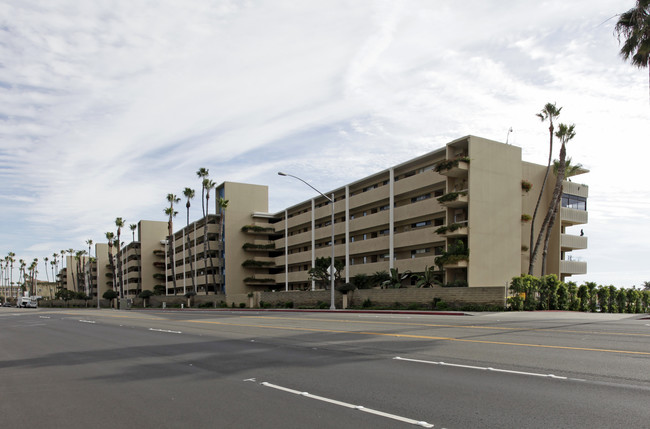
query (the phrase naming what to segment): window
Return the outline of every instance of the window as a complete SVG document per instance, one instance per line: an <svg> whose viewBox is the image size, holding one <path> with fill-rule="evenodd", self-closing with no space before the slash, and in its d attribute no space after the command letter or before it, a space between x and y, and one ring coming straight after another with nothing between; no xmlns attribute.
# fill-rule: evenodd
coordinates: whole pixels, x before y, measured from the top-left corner
<svg viewBox="0 0 650 429"><path fill-rule="evenodd" d="M426 194L411 198L411 203L413 203L427 199L431 198L431 194L429 193Z"/></svg>
<svg viewBox="0 0 650 429"><path fill-rule="evenodd" d="M390 205L386 204L388 205L381 206L379 209L379 211L389 210L390 209Z"/></svg>
<svg viewBox="0 0 650 429"><path fill-rule="evenodd" d="M390 231L389 229L385 229L383 230L382 230L378 233L381 235L388 235Z"/></svg>
<svg viewBox="0 0 650 429"><path fill-rule="evenodd" d="M411 224L411 228L418 228L431 225L431 221L429 220L425 221L421 221L413 224Z"/></svg>
<svg viewBox="0 0 650 429"><path fill-rule="evenodd" d="M587 198L569 194L562 194L562 207L565 207L580 210L586 211L586 199Z"/></svg>
<svg viewBox="0 0 650 429"><path fill-rule="evenodd" d="M417 249L411 250L411 258L415 258L417 254L418 255L428 253L430 252L430 248L425 248L421 249Z"/></svg>

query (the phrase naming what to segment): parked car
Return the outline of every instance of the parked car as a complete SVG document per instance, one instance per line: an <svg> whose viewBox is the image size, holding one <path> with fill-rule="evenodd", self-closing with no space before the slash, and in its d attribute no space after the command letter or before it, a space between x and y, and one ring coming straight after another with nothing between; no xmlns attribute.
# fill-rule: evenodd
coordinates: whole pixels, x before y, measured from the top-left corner
<svg viewBox="0 0 650 429"><path fill-rule="evenodd" d="M2 307L12 307L11 303L7 302L6 302L2 304Z"/></svg>

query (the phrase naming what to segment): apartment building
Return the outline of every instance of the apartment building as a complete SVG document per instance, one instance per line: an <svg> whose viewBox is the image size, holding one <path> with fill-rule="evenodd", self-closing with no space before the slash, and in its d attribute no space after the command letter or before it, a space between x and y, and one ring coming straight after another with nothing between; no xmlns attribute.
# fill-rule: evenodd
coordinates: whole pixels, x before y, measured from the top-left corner
<svg viewBox="0 0 650 429"><path fill-rule="evenodd" d="M467 136L450 142L441 148L325 193L328 197L333 195L335 257L346 265L340 276L348 283L353 276L396 269L400 272L421 273L433 266L440 283L462 286L506 286L511 278L528 271L530 222L547 166L522 161L521 148L473 136ZM127 244L116 255L116 277L111 271L107 244L96 244L96 282L100 295L114 284L123 288L127 297L133 297L143 290L164 289L168 295L195 292L199 294L238 294L269 290L308 290L320 287L309 280L308 272L318 258L331 256L332 203L320 194L276 213L268 213L268 186L225 182L216 188L213 213L177 229L169 241L167 222L143 221L138 222L138 240ZM550 238L546 273L556 273L561 279L586 272L586 263L572 253L587 248L587 237L581 232L588 220L587 204L588 186L570 181L563 181L562 207ZM552 195L555 179L551 174L542 200L537 231ZM229 201L225 210L217 204L219 198ZM414 285L414 278L406 278L402 286ZM541 253L534 272L541 274ZM121 260L122 277L117 267L117 260Z"/></svg>
<svg viewBox="0 0 650 429"><path fill-rule="evenodd" d="M370 274L395 268L402 272L422 273L429 267L436 267L439 282L455 285L480 286L505 286L512 277L528 271L530 226L528 219L533 212L546 167L521 161L521 148L467 135L441 148L324 194L334 196L334 243L335 257L345 262L344 278L348 281L356 274ZM247 233L256 238L249 246L248 286L289 290L315 288L308 280L308 272L318 258L331 256L331 203L320 195L277 213L252 213ZM570 252L587 248L587 237L570 232L570 228L587 222L586 202L589 187L565 180L563 201L559 219L552 231L547 260L547 273L554 273L563 279L574 274L586 274L586 262L575 260ZM555 180L551 176L542 203L542 212L550 201ZM541 274L541 255L534 273ZM415 281L406 279L404 287Z"/></svg>

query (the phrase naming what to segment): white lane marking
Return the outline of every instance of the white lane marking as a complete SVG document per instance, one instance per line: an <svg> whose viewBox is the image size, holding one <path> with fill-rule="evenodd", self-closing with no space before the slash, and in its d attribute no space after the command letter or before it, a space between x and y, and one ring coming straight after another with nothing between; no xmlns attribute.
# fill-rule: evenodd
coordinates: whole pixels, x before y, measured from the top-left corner
<svg viewBox="0 0 650 429"><path fill-rule="evenodd" d="M48 316L39 316L39 318L46 319L50 319L50 317Z"/></svg>
<svg viewBox="0 0 650 429"><path fill-rule="evenodd" d="M457 364L413 359L397 357L394 357L393 360L397 360L436 365L455 367L460 368L480 370L513 374L533 376L556 379L563 380L569 380L569 377L557 376L553 374L545 374L510 370L487 367L474 366ZM580 380L578 379L570 379L573 380Z"/></svg>
<svg viewBox="0 0 650 429"><path fill-rule="evenodd" d="M96 323L95 321L87 320L79 320L79 322L86 323L94 324Z"/></svg>
<svg viewBox="0 0 650 429"><path fill-rule="evenodd" d="M168 333L172 333L179 334L183 333L181 331L165 330L159 329L149 328L149 331L161 332Z"/></svg>
<svg viewBox="0 0 650 429"><path fill-rule="evenodd" d="M273 384L266 382L262 382L261 385L305 397L341 406L347 408L353 409L388 418L410 424L416 425L421 427L430 428L434 427L434 425L429 423L408 418L364 407L359 405L355 405L333 399L327 398L296 390Z"/></svg>

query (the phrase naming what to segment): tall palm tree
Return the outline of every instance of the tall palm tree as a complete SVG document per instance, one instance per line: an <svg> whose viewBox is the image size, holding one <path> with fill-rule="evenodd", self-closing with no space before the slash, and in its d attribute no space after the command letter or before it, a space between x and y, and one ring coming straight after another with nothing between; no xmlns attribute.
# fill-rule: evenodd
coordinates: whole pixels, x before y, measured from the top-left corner
<svg viewBox="0 0 650 429"><path fill-rule="evenodd" d="M620 15L614 30L620 44L622 36L624 40L620 53L624 60L628 60L635 66L639 68L648 68L649 74L649 91L650 89L650 0L637 0L635 6Z"/></svg>
<svg viewBox="0 0 650 429"><path fill-rule="evenodd" d="M58 258L59 254L55 252L52 256L53 258L52 262L53 272L53 280L56 284L57 280L55 274L56 273L58 273L58 262L59 262Z"/></svg>
<svg viewBox="0 0 650 429"><path fill-rule="evenodd" d="M9 284L10 290L10 294L13 298L13 265L15 261L15 253L13 252L9 252L8 255L8 262L10 265L10 280Z"/></svg>
<svg viewBox="0 0 650 429"><path fill-rule="evenodd" d="M124 298L124 292L123 277L122 266L121 243L120 239L121 233L121 228L126 226L125 220L121 217L117 217L115 220L115 224L117 228L117 247L116 251L117 255L117 267L119 275L120 294L120 298Z"/></svg>
<svg viewBox="0 0 650 429"><path fill-rule="evenodd" d="M176 284L175 261L175 250L173 230L173 218L179 213L174 210L174 204L180 202L180 198L179 198L174 194L171 193L167 195L167 200L171 205L165 209L165 214L168 215L168 228L169 236L168 241L170 244L170 258L172 273L173 286L174 290L174 294L176 294L176 290L177 284Z"/></svg>
<svg viewBox="0 0 650 429"><path fill-rule="evenodd" d="M213 277L213 289L216 285L216 279L213 260L211 254L210 244L208 238L208 228L209 206L210 191L216 187L216 183L208 178L204 178L202 183L205 194L205 207L204 230L204 254L205 292L206 296L209 290L208 283L208 275L206 258L210 259L209 260Z"/></svg>
<svg viewBox="0 0 650 429"><path fill-rule="evenodd" d="M51 270L53 275L53 283L56 283L55 277L55 273L57 264L56 265L56 260L51 260L50 263ZM50 295L51 297L51 292Z"/></svg>
<svg viewBox="0 0 650 429"><path fill-rule="evenodd" d="M537 255L537 252L532 249L534 249L533 244L535 240L535 222L544 192L551 166L553 146L554 126L554 120L558 118L563 107L557 108L555 103L547 103L544 107L541 112L537 114L542 122L549 120L549 155L547 167L530 224L531 228L529 244L530 253L529 254L529 275L533 275L534 266ZM541 236L543 232L541 229L539 235Z"/></svg>
<svg viewBox="0 0 650 429"><path fill-rule="evenodd" d="M132 233L132 242L135 242L135 232L137 228L137 224L130 224L129 227ZM140 271L137 278L138 282L136 290L136 295L140 293L141 291L141 273ZM137 255L137 249L138 248L134 247L134 251ZM141 265L141 261L139 259L137 264Z"/></svg>
<svg viewBox="0 0 650 429"><path fill-rule="evenodd" d="M112 250L113 250L114 232L106 232L105 234L108 244L108 258L111 271L112 275L112 290L116 290L116 273Z"/></svg>
<svg viewBox="0 0 650 429"><path fill-rule="evenodd" d="M23 259L19 259L20 266L19 269L19 277L18 284L21 284L22 281L23 285L24 287L24 282L26 282L25 275L26 263Z"/></svg>
<svg viewBox="0 0 650 429"><path fill-rule="evenodd" d="M137 224L130 224L129 227L132 233L132 241L135 242L135 232L137 228Z"/></svg>
<svg viewBox="0 0 650 429"><path fill-rule="evenodd" d="M45 266L46 278L46 279L49 284L49 279L48 266L49 258L47 257L45 257L43 258Z"/></svg>
<svg viewBox="0 0 650 429"><path fill-rule="evenodd" d="M168 216L168 238L169 254L170 262L172 273L172 277L174 293L176 296L176 285L175 266L175 262L173 242L173 218L179 213L176 211L174 211L172 207L168 207L164 209L164 213Z"/></svg>
<svg viewBox="0 0 650 429"><path fill-rule="evenodd" d="M201 181L203 185L205 179L207 178L209 174L209 170L205 168L201 167L196 173L197 176ZM205 218L206 215L204 201L205 189L206 188L202 186L202 193L201 197L202 205L202 213Z"/></svg>
<svg viewBox="0 0 650 429"><path fill-rule="evenodd" d="M87 264L88 270L87 278L88 280L88 295L91 296L92 294L93 289L92 278L92 263L91 248L93 243L93 239L89 239L85 241L88 246L88 266Z"/></svg>
<svg viewBox="0 0 650 429"><path fill-rule="evenodd" d="M218 205L220 217L219 218L219 228L220 240L223 247L223 251L225 252L224 228L225 222L225 213L230 201L220 197L216 200ZM223 294L225 292L224 279L225 281L223 265L221 270L220 285L220 290ZM225 258L221 258L222 262Z"/></svg>
<svg viewBox="0 0 650 429"><path fill-rule="evenodd" d="M192 286L194 292L196 292L195 275L193 264L192 251L192 245L191 247L189 228L186 235L187 237L187 247L189 251L189 261L191 274ZM187 216L187 226L189 226L189 216L191 204L190 205L190 200L194 198L195 194L194 190L188 187L186 187L183 192L183 194L187 200L186 204Z"/></svg>
<svg viewBox="0 0 650 429"><path fill-rule="evenodd" d="M561 203L562 189L562 185L565 177L566 165L566 144L575 137L575 125L559 124L558 130L555 135L561 142L559 162L559 166L554 190L549 209L542 225L541 230L535 245L537 251L541 242L542 235L545 231L545 237L543 253L542 270L541 275L544 276L546 272L545 262L545 258L548 248L548 243L551 231L556 219L558 210Z"/></svg>

